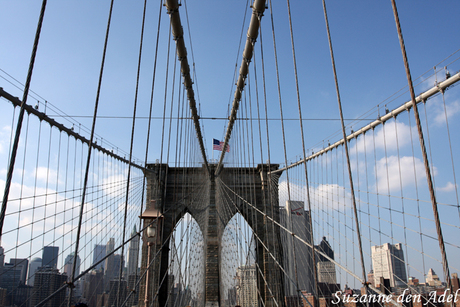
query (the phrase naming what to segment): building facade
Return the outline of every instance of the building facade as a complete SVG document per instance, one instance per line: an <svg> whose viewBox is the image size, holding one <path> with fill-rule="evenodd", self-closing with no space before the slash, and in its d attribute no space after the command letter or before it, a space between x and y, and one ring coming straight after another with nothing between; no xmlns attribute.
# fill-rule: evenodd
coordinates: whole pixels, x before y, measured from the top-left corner
<svg viewBox="0 0 460 307"><path fill-rule="evenodd" d="M50 267L40 267L35 274L34 286L32 291L31 306L35 306L43 300L58 290L67 280L67 275L59 273L57 269ZM43 306L46 307L51 307L60 306L65 302L66 291L60 291Z"/></svg>
<svg viewBox="0 0 460 307"><path fill-rule="evenodd" d="M102 260L106 255L106 245L98 245L96 244L93 251L93 265ZM103 269L104 267L104 263L105 261L100 262L95 268L96 269Z"/></svg>
<svg viewBox="0 0 460 307"><path fill-rule="evenodd" d="M128 276L132 275L136 275L138 270L139 249L139 245L140 237L136 236L137 230L136 232L136 227L135 224L132 232L131 237L135 236L136 237L132 239L129 244L127 260L127 272Z"/></svg>
<svg viewBox="0 0 460 307"><path fill-rule="evenodd" d="M28 277L27 284L30 286L34 286L34 282L35 276L36 271L42 266L42 259L37 257L32 259L29 265Z"/></svg>
<svg viewBox="0 0 460 307"><path fill-rule="evenodd" d="M103 274L102 270L92 270L86 275L83 283L82 296L86 301L88 306L97 306L97 299L98 295L102 294L104 289L103 288Z"/></svg>
<svg viewBox="0 0 460 307"><path fill-rule="evenodd" d="M305 291L308 293L312 293L314 289L314 275L312 251L310 247L287 233L286 231L281 231L281 237L283 252L283 264L288 276L285 280L285 295L288 296L298 295L298 291ZM285 227L306 242L312 245L311 236L310 212L305 210L303 201L286 201L286 207L280 209L280 224ZM298 281L298 286L295 285Z"/></svg>
<svg viewBox="0 0 460 307"><path fill-rule="evenodd" d="M59 251L59 247L55 246L46 246L43 248L42 257L42 266L46 267L57 268L57 264Z"/></svg>
<svg viewBox="0 0 460 307"><path fill-rule="evenodd" d="M72 274L74 257L74 253L71 253L66 257L64 267L64 272L67 274L68 278L71 278ZM79 256L77 254L76 258L76 262L75 275L73 276L78 276L80 273L80 267L81 261Z"/></svg>
<svg viewBox="0 0 460 307"><path fill-rule="evenodd" d="M316 252L315 258L317 267L318 283L336 284L337 280L336 275L336 270L335 265L330 259L334 260L334 253L329 243L325 237L323 237L319 245L315 245ZM323 256L326 255L327 257Z"/></svg>
<svg viewBox="0 0 460 307"><path fill-rule="evenodd" d="M385 243L386 244L371 247L372 255L372 260L374 279L376 283L383 277L384 279L388 279L391 287L405 287L407 284L407 277L404 258L404 254L400 243L395 244Z"/></svg>
<svg viewBox="0 0 460 307"><path fill-rule="evenodd" d="M256 268L255 263L254 265L242 266L238 267L237 272L237 301L239 306L244 307L249 307L258 306L257 285L257 281Z"/></svg>

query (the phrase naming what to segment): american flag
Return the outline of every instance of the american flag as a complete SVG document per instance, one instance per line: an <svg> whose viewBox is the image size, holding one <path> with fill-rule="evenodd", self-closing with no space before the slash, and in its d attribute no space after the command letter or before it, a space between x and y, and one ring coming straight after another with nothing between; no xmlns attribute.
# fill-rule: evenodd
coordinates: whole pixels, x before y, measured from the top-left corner
<svg viewBox="0 0 460 307"><path fill-rule="evenodd" d="M215 150L222 151L224 143L225 142L218 141L220 140L213 139L213 150ZM230 150L229 144L228 146L227 144L226 151L227 152L231 151Z"/></svg>

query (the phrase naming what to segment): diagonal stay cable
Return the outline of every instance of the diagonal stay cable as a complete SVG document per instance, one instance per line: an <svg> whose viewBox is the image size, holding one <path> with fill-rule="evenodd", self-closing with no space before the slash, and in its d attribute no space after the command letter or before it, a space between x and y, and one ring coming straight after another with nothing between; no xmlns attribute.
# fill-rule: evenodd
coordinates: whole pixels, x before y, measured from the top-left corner
<svg viewBox="0 0 460 307"><path fill-rule="evenodd" d="M81 233L82 221L84 210L86 189L89 175L89 170L91 158L92 149L92 145L94 134L98 107L101 87L104 68L106 54L109 34L114 0L112 0L110 6L105 39L102 60L101 64L97 91L92 124L90 140L89 141L88 151L86 165L84 180L83 184L82 199L80 207L79 220L77 232L77 236L75 248L75 256L73 259L72 271L70 279L73 280L75 275L76 267L76 255L78 254L80 235ZM71 305L73 291L73 287L70 287L70 290L68 302L68 306L70 307Z"/></svg>
<svg viewBox="0 0 460 307"><path fill-rule="evenodd" d="M286 271L284 267L280 264L276 258L263 241L257 234L256 232L253 232L254 235L259 242L262 246L265 249L276 264L281 270L285 276L286 277L288 278L291 283L297 287L297 282L292 279ZM232 202L236 209L239 214L243 214L242 213L234 202ZM232 190L226 186L230 192L231 192L239 197L244 200ZM309 302L302 292L300 295L304 297L310 306L311 306L310 302ZM223 187L222 190L226 193L227 197L227 198L231 199L227 191L223 190ZM272 297L274 298L274 296L269 286L268 288ZM269 284L265 281L264 277L264 282L267 286ZM274 300L276 305L278 306L278 303Z"/></svg>
<svg viewBox="0 0 460 307"><path fill-rule="evenodd" d="M256 261L256 265L265 285L269 291L270 293L270 297L274 299L273 300L277 307L279 306L278 302L275 299L275 295L274 295L272 290L260 268L258 263ZM244 216L243 214L236 204L232 201L230 195L229 197L228 191L225 191L221 185L220 187L221 191L223 191L227 197L224 199L228 199L229 201L224 200L224 204L226 204L229 209L228 210L232 211L229 205L230 201L235 208L238 213L242 216ZM269 253L274 260L279 265L277 261L273 255L268 249L265 244L259 237L256 232L253 232L254 235L260 243ZM240 226L237 227L237 228L241 234L241 235L244 239L246 245L248 245L247 238L242 231ZM248 251L248 255L251 251L250 246L249 244ZM239 241L241 247L242 244L241 239ZM254 239L251 239L250 244L252 244L253 240ZM284 268L280 267L284 273ZM249 257L249 254L246 258L246 261ZM262 303L264 302L263 298L262 300L261 299Z"/></svg>
<svg viewBox="0 0 460 307"><path fill-rule="evenodd" d="M22 100L20 106L21 107L18 119L16 131L14 141L11 152L10 158L10 162L8 168L7 179L6 179L2 204L0 215L0 242L1 238L9 193L13 174L17 151L19 144L19 140L24 116L25 108L29 91L35 60L37 50L45 11L47 0L43 0L36 32L33 47L32 53L29 65L27 77Z"/></svg>
<svg viewBox="0 0 460 307"><path fill-rule="evenodd" d="M433 180L427 155L423 132L416 102L412 79L407 57L405 46L396 5L395 0L391 0L400 46L403 58L406 75L410 91L411 100L413 107L419 139L426 175L427 183L429 190L433 213L435 221L439 245L442 258L443 269L447 284L447 288L452 292L452 285L444 241L438 210L437 202L434 189Z"/></svg>
<svg viewBox="0 0 460 307"><path fill-rule="evenodd" d="M136 79L135 94L133 106L132 126L131 131L130 147L127 180L125 196L124 216L122 236L122 243L125 239L128 209L129 192L131 176L131 166L133 154L134 137L135 131L136 115L138 98L140 74L142 58L142 52L144 36L145 20L146 12L147 0L144 0L142 20L140 39L139 46L138 62ZM121 283L123 270L123 266L120 264L119 276L119 280L117 292L117 305L119 305L120 297ZM121 255L124 256L124 245L121 251Z"/></svg>
<svg viewBox="0 0 460 307"><path fill-rule="evenodd" d="M73 278L70 282L65 284L58 289L34 307L38 307L42 306L58 293L63 290L67 287L74 283L104 261L110 256L119 250L122 246L127 244L136 237L140 235L146 228L156 223L157 220L154 220L143 228L138 231L135 235L128 239L124 242L118 247L101 259L95 263L87 269L79 274L79 275ZM177 205L184 199L186 199L189 195L193 194L194 190L189 193L182 198L177 201ZM168 212L174 208L172 205L171 208L167 210L164 214ZM201 186L196 188L197 189L201 188Z"/></svg>
<svg viewBox="0 0 460 307"><path fill-rule="evenodd" d="M246 200L241 196L234 191L229 187L221 180L219 181L230 191L240 199L251 207L265 218L269 220L286 232L291 235L302 243L306 245L311 248L311 244L306 241L293 232L292 232L268 215ZM353 272L321 251L319 250L315 250L318 254L324 257L361 282L364 282L364 280ZM367 286L377 293L384 295L380 290L376 288L371 284ZM392 298L391 303L396 306L401 307L401 305ZM274 257L273 255L270 256Z"/></svg>

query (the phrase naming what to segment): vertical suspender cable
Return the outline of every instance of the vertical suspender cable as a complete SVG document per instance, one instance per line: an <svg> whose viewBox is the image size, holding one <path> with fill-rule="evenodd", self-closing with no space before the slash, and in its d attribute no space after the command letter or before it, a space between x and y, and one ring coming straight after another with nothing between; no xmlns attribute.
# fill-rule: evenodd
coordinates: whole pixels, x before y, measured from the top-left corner
<svg viewBox="0 0 460 307"><path fill-rule="evenodd" d="M159 8L159 12L157 29L156 44L153 70L151 90L150 100L149 113L149 117L147 130L146 143L146 149L144 161L144 167L147 168L147 162L149 149L150 133L152 117L153 101L154 90L156 73L158 53L159 40L161 20L162 6L162 0L160 0L159 3L160 4ZM144 203L143 198L141 203L139 216L141 216L143 212ZM143 188L145 191L146 179L146 173L143 179ZM139 229L142 229L142 221L143 220L139 219ZM150 264L147 265L146 271L150 270ZM141 197L144 197L145 192L144 190ZM150 247L148 247L148 251L150 252ZM143 291L147 292L147 288ZM136 275L137 277L137 272Z"/></svg>
<svg viewBox="0 0 460 307"><path fill-rule="evenodd" d="M280 82L276 44L273 15L272 2L271 0L269 1L270 7L270 13L272 29L273 44L274 50L274 55L276 71L277 83L279 106L280 109L281 127L283 141L283 145L285 165L286 166L288 165L287 158L286 144L285 137L284 122L282 104ZM296 292L300 302L301 296L301 292L299 286L298 270L296 250L296 242L293 235L291 239L292 241L293 252L294 268L295 282ZM289 171L286 171L286 178L288 198L289 210L287 213L290 216L286 217L289 222L288 225L290 224L289 231L293 232L294 229L293 226L291 203L291 197L289 177Z"/></svg>
<svg viewBox="0 0 460 307"><path fill-rule="evenodd" d="M76 267L76 260L78 253L79 243L82 224L82 220L84 209L85 201L85 197L89 173L89 169L91 157L93 140L95 128L101 86L104 67L109 34L111 20L114 0L112 0L110 6L109 14L108 19L104 46L102 60L101 64L96 98L93 117L92 124L90 139L89 141L87 159L85 172L82 193L82 199L80 207L78 227L77 228L77 236L75 245L75 249L73 261L72 270L70 281L70 289L68 302L68 306L70 307L73 293L73 286L72 286L75 275Z"/></svg>
<svg viewBox="0 0 460 307"><path fill-rule="evenodd" d="M403 37L396 5L395 0L391 0L399 40L404 63L405 70L411 97L417 129L418 132L420 145L423 157L426 175L432 206L440 250L441 252L443 269L447 284L447 288L452 292L452 287L449 269L440 221L431 173L427 154L424 139L421 123L416 102L416 100L409 66Z"/></svg>
<svg viewBox="0 0 460 307"><path fill-rule="evenodd" d="M328 20L326 7L325 0L322 0L323 7L328 39L332 65L334 76L336 90L339 110L341 123L342 132L344 141L344 147L346 156L350 188L351 195L355 221L358 242L361 262L362 273L363 277L363 283L367 291L368 284L365 269L364 257L363 252L361 236L358 217L357 210L355 195L352 176L348 146L345 127L344 122L341 102L337 76L334 57L331 38ZM365 303L368 305L368 302Z"/></svg>
<svg viewBox="0 0 460 307"><path fill-rule="evenodd" d="M12 148L11 154L5 186L1 210L0 215L0 243L2 234L9 193L13 174L14 166L16 158L19 141L25 109L25 107L27 100L36 56L44 16L47 0L43 0L36 32L34 42L33 48L29 65L28 72L25 85L24 90L20 111L18 118L17 126L14 141Z"/></svg>
<svg viewBox="0 0 460 307"><path fill-rule="evenodd" d="M314 280L314 285L313 294L315 301L315 306L318 302L316 301L318 298L318 279L316 263L315 258L314 238L312 220L311 202L310 197L308 175L307 165L308 164L304 163L305 172L306 188L307 199L309 214L309 224L311 228L310 234L311 246L312 259ZM290 2L291 1L287 0L290 30L292 51L295 76L298 107L300 128L301 132L302 145L303 155L304 160L306 161L306 152L305 145L303 124L301 108L299 86L297 69L295 52L293 32L291 16Z"/></svg>
<svg viewBox="0 0 460 307"><path fill-rule="evenodd" d="M258 36L259 27L261 18L265 9L265 0L254 0L253 5L253 12L247 34L246 44L243 53L243 58L240 66L239 75L235 92L231 113L229 119L226 135L224 139L223 149L227 148L231 136L234 123L236 119L243 89L244 91L245 81L247 77L249 64L252 58L254 45ZM217 167L216 168L215 175L217 176L221 171L226 150L222 150Z"/></svg>
<svg viewBox="0 0 460 307"><path fill-rule="evenodd" d="M131 170L131 166L133 147L135 127L137 106L138 94L139 83L141 62L142 58L142 52L145 22L146 8L147 1L144 0L143 13L141 29L141 34L139 46L138 65L137 70L136 83L134 103L133 109L132 128L131 133L130 148L128 170L125 197L124 220L123 225L122 242L125 242L127 216L129 193ZM117 306L121 305L120 304L120 298L121 282L123 269L123 265L120 265L119 276L119 280L117 292ZM122 259L124 255L124 244L122 246L121 253Z"/></svg>
<svg viewBox="0 0 460 307"><path fill-rule="evenodd" d="M189 103L193 121L201 152L206 169L209 174L209 168L201 130L196 105L195 96L192 85L193 83L190 74L190 69L187 58L187 53L183 36L183 32L179 12L178 13L179 3L175 0L165 0L165 6L167 7L173 35L176 42L177 54L178 59L181 63L181 71L182 73L184 86L187 92L187 96Z"/></svg>
<svg viewBox="0 0 460 307"><path fill-rule="evenodd" d="M451 161L453 173L453 177L455 190L457 205L459 216L460 218L460 210L459 201L458 188L457 181L455 173L455 167L452 149L452 145L450 133L448 117L446 104L445 101L445 89L441 90L443 100L444 114L445 116L447 132L449 146L450 152Z"/></svg>

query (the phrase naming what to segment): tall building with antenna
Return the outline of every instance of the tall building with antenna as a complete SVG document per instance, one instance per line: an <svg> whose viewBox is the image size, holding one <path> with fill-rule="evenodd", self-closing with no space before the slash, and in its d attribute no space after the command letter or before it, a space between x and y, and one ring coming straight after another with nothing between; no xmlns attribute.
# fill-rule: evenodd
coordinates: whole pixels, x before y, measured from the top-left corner
<svg viewBox="0 0 460 307"><path fill-rule="evenodd" d="M131 240L129 244L127 260L127 274L128 276L132 275L136 275L138 270L139 247L139 245L140 237L135 235L137 232L135 224L132 232L131 237L135 236L137 236L136 237Z"/></svg>

